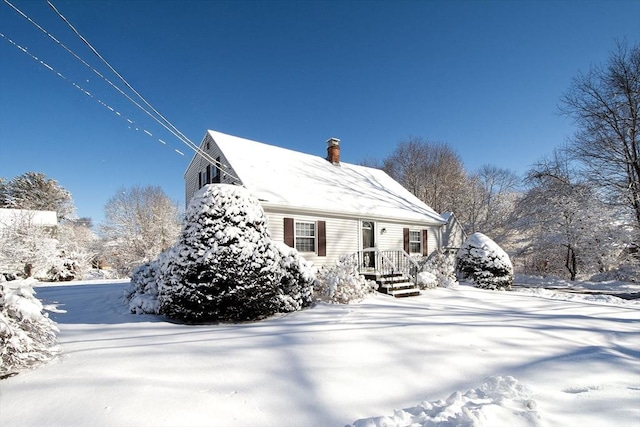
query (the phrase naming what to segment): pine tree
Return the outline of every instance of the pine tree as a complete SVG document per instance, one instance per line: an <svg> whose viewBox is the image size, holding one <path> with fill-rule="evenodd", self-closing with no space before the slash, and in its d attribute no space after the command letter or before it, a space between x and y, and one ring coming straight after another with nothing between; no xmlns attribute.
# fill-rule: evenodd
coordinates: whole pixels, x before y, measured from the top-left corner
<svg viewBox="0 0 640 427"><path fill-rule="evenodd" d="M278 288L283 276L279 263L279 254L268 232L264 212L257 199L244 188L230 185L208 185L195 194L187 210L184 227L175 246L160 260L160 283L159 290L160 312L172 318L188 322L257 320L278 312Z"/></svg>
<svg viewBox="0 0 640 427"><path fill-rule="evenodd" d="M513 282L513 268L508 255L491 239L481 233L473 233L465 242L458 252L457 257L457 268L462 277L470 280L475 283L476 287L487 289L500 289L509 290Z"/></svg>

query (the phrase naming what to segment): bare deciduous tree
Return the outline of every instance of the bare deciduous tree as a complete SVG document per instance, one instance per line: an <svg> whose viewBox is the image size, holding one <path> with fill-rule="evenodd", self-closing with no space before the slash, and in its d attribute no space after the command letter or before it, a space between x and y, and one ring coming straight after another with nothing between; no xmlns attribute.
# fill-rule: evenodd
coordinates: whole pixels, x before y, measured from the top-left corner
<svg viewBox="0 0 640 427"><path fill-rule="evenodd" d="M478 182L481 188L482 202L482 212L481 219L479 223L480 231L494 235L500 232L513 210L516 197L516 192L520 183L520 179L516 173L508 169L502 168L492 165L483 165L477 173Z"/></svg>
<svg viewBox="0 0 640 427"><path fill-rule="evenodd" d="M608 192L611 201L615 201L631 210L635 218L636 228L640 231L640 58L640 45L628 47L626 43L619 42L616 49L610 56L606 66L593 66L589 72L577 76L561 100L561 111L574 119L578 129L572 140L571 151L588 169L590 181Z"/></svg>
<svg viewBox="0 0 640 427"><path fill-rule="evenodd" d="M625 231L615 220L615 211L600 200L597 189L588 181L583 178L564 150L556 150L552 157L538 162L528 173L525 180L529 187L518 205L520 235L527 240L526 254L529 259L526 271L545 274L561 274L563 270L569 273L570 280L575 280L579 273L593 273L605 271L612 267L612 263L618 262L626 240Z"/></svg>
<svg viewBox="0 0 640 427"><path fill-rule="evenodd" d="M45 277L50 264L50 260L56 258L58 254L55 225L44 225L36 218L38 213L34 211L24 210L16 210L15 214L4 218L0 218L0 270L13 273L23 273L27 276Z"/></svg>
<svg viewBox="0 0 640 427"><path fill-rule="evenodd" d="M432 142L419 137L413 137L408 140L400 142L394 152L383 163L383 168L387 173L415 195L438 212L451 211L456 211L462 201L460 196L467 183L465 170L458 154L448 144Z"/></svg>
<svg viewBox="0 0 640 427"><path fill-rule="evenodd" d="M178 206L157 186L141 187L137 186L130 189L120 189L114 196L110 198L105 206L105 221L100 228L105 240L104 248L107 261L115 267L119 273L127 275L131 273L132 269L141 264L153 260L162 252L174 244L180 230L181 225Z"/></svg>

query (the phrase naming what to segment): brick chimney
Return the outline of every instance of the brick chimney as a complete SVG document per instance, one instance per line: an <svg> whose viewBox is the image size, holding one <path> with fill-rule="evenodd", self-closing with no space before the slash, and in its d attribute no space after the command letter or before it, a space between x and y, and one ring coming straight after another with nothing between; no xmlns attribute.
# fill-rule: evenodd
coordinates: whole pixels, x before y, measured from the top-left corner
<svg viewBox="0 0 640 427"><path fill-rule="evenodd" d="M326 141L327 143L327 160L335 165L340 165L340 148L339 144L341 139L335 138L330 138Z"/></svg>

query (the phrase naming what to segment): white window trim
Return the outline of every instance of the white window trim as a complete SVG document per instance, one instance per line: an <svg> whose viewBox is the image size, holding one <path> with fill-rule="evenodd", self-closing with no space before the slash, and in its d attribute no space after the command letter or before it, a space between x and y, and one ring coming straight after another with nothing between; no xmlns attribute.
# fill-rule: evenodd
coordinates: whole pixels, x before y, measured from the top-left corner
<svg viewBox="0 0 640 427"><path fill-rule="evenodd" d="M422 254L423 243L422 240L422 230L409 229L409 253L412 254ZM419 250L417 251L412 251L412 243L414 244L418 243L419 245ZM412 237L411 239L413 233L417 233L418 235L418 240L412 240Z"/></svg>
<svg viewBox="0 0 640 427"><path fill-rule="evenodd" d="M318 238L317 233L317 221L310 221L298 220L294 219L294 245L295 249L302 253L317 253ZM298 236L298 224L309 224L313 225L313 236ZM298 238L309 239L313 239L313 250L302 250L298 248Z"/></svg>

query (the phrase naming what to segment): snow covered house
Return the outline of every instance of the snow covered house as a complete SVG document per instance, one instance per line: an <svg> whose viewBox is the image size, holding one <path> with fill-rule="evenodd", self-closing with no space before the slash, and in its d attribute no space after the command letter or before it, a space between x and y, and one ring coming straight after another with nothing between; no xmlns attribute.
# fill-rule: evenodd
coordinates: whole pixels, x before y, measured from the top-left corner
<svg viewBox="0 0 640 427"><path fill-rule="evenodd" d="M332 138L327 141L327 158L307 154L209 130L204 137L200 149L208 155L195 154L185 173L185 196L187 204L198 189L210 183L219 183L243 185L259 199L267 217L272 238L295 248L309 261L317 267L334 264L343 254L357 257L361 272L377 277L405 272L417 265L412 257L425 256L442 247L442 230L447 221L383 171L378 169L341 162L339 139Z"/></svg>
<svg viewBox="0 0 640 427"><path fill-rule="evenodd" d="M442 231L443 249L455 253L460 249L467 238L467 235L462 225L454 214L453 212L445 212L440 214L447 222Z"/></svg>

